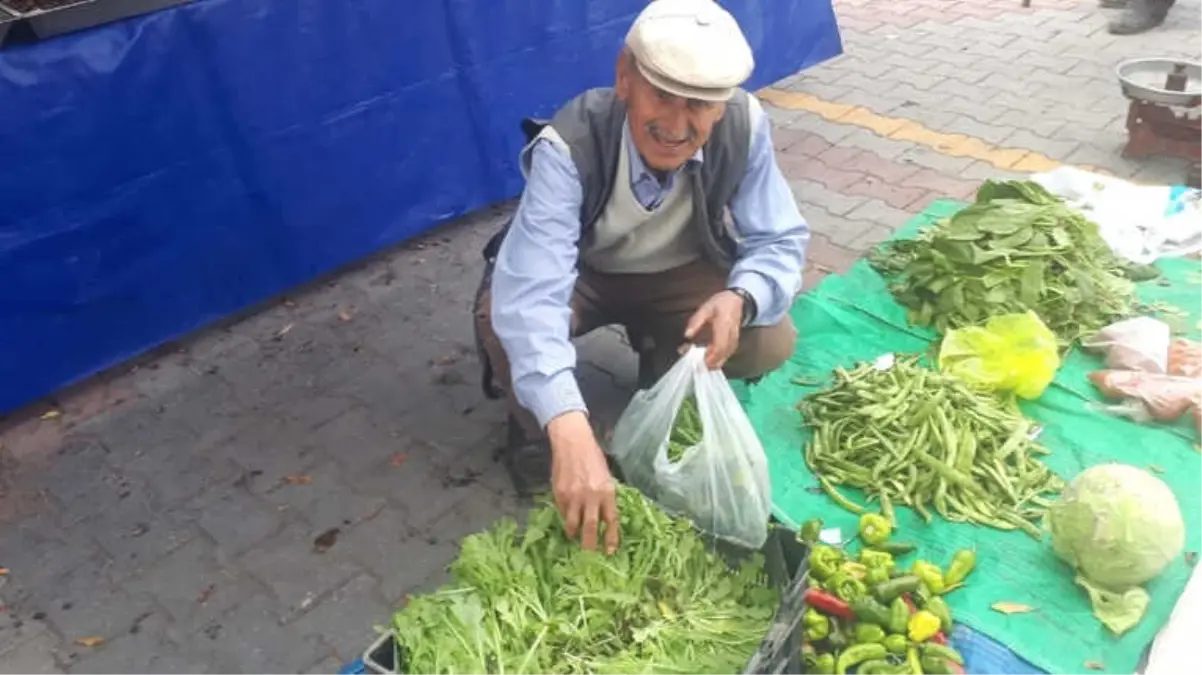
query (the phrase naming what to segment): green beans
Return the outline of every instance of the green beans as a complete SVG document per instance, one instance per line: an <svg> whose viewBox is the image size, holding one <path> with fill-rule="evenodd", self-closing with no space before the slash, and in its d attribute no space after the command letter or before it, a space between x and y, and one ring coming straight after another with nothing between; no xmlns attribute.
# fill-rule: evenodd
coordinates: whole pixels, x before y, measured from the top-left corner
<svg viewBox="0 0 1202 675"><path fill-rule="evenodd" d="M867 508L839 490L840 486L862 489L868 503L879 502L881 512L892 520L896 509L907 505L929 523L932 510L947 521L972 523L1007 530L1021 530L1038 539L1041 531L1037 525L1052 497L1065 483L1036 458L1049 452L1030 439L1033 424L1022 417L1016 405L993 394L973 389L954 377L918 366L918 357L903 357L883 371L867 363L850 370L837 369L833 385L803 400L797 407L814 433L804 450L804 459L826 493L843 508L859 514Z"/></svg>

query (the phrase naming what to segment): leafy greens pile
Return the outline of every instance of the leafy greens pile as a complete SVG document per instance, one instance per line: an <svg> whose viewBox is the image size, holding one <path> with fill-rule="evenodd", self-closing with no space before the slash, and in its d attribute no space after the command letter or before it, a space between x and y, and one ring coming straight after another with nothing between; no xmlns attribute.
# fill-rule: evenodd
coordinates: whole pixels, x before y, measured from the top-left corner
<svg viewBox="0 0 1202 675"><path fill-rule="evenodd" d="M680 461L688 449L699 444L702 438L702 426L697 402L695 396L687 396L682 403L669 436L667 451L669 461L675 463Z"/></svg>
<svg viewBox="0 0 1202 675"><path fill-rule="evenodd" d="M1093 333L1117 319L1130 315L1136 304L1131 278L1137 271L1116 256L1102 238L1096 225L1033 181L986 181L978 191L976 202L920 234L917 239L885 242L868 257L871 265L891 280L890 289L899 303L908 308L912 325L933 326L940 332L980 322L992 316L1034 311L1064 344Z"/></svg>
<svg viewBox="0 0 1202 675"><path fill-rule="evenodd" d="M671 518L631 487L619 486L618 497L623 541L617 552L610 556L586 551L564 536L560 516L548 502L531 510L524 532L509 518L464 539L460 555L451 567L453 583L433 593L414 597L392 618L404 673L656 673L739 673L767 633L780 597L767 583L762 557L755 554L734 569L685 521Z"/></svg>

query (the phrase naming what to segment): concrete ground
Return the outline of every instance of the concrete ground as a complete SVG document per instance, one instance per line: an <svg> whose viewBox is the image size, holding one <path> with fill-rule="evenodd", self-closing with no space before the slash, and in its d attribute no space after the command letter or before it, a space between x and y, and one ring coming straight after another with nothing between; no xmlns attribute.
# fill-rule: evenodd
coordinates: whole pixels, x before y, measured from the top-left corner
<svg viewBox="0 0 1202 675"><path fill-rule="evenodd" d="M0 604L0 672L332 672L358 655L404 594L438 584L461 536L521 508L493 454L503 437L503 407L481 396L469 314L482 244L512 207L504 205L482 211L262 308L245 318L205 332L15 415L0 426ZM1166 25L1146 35L1118 38L1105 32L1106 13L1087 0L967 0L836 0L847 55L760 92L777 123L779 160L814 231L806 287L842 270L936 197L968 197L980 181L1074 163L1149 182L1182 182L1182 162L1123 159L1126 105L1111 70L1124 58L1159 55L1199 58L1199 0L1179 0ZM612 420L634 380L634 359L611 329L582 340L580 375L598 416Z"/></svg>

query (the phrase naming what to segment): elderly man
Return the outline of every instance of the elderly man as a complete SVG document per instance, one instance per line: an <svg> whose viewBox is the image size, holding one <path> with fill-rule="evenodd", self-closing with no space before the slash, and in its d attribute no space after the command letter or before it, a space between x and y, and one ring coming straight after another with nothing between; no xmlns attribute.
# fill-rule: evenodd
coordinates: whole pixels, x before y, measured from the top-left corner
<svg viewBox="0 0 1202 675"><path fill-rule="evenodd" d="M576 354L570 339L609 324L622 324L629 333L650 339L656 374L663 373L686 343L705 344L707 365L734 378L755 378L781 365L792 353L797 333L786 313L800 288L808 229L775 162L768 118L754 98L738 88L753 71L753 53L732 16L711 0L655 0L636 18L618 60L615 87L587 91L563 107L522 152L521 163L527 182L513 221L485 250L489 263L476 304L476 336L499 386L509 392L512 453L534 451L550 455L550 485L568 534L593 549L604 523L604 547L611 552L619 543L614 483L575 378Z"/></svg>

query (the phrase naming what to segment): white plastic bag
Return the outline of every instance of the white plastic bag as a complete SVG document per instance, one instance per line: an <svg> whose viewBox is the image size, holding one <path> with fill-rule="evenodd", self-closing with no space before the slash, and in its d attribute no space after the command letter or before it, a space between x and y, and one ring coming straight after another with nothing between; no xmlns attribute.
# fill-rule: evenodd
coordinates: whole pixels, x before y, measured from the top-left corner
<svg viewBox="0 0 1202 675"><path fill-rule="evenodd" d="M1171 330L1169 325L1152 317L1140 316L1110 324L1093 336L1082 340L1082 346L1089 350L1106 354L1107 368L1161 374L1166 373L1171 339Z"/></svg>
<svg viewBox="0 0 1202 675"><path fill-rule="evenodd" d="M1048 173L1032 175L1032 179L1050 192L1060 197L1099 226L1099 233L1115 253L1135 263L1148 264L1160 258L1182 256L1202 250L1202 204L1199 191L1175 187L1142 185L1064 165Z"/></svg>
<svg viewBox="0 0 1202 675"><path fill-rule="evenodd" d="M722 371L709 371L704 362L705 348L692 347L651 389L637 392L615 426L611 450L626 480L669 511L692 520L701 529L749 549L760 549L767 537L772 500L766 456L756 435ZM688 448L676 463L669 460L667 451L669 435L685 399L691 395L695 396L701 424L701 442Z"/></svg>

